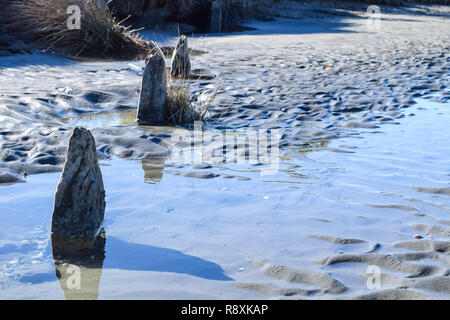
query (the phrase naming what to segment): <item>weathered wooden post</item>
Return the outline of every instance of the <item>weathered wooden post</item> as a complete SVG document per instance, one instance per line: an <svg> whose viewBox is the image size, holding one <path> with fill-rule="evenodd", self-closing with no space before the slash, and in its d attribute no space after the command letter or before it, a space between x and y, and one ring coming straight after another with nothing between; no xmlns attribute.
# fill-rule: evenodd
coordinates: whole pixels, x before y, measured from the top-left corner
<svg viewBox="0 0 450 320"><path fill-rule="evenodd" d="M167 94L167 74L166 65L164 57L160 51L151 55L148 59L144 72L142 81L140 97L137 115L137 123L142 125L153 124L160 124L164 122Z"/></svg>
<svg viewBox="0 0 450 320"><path fill-rule="evenodd" d="M181 78L185 79L190 77L191 65L188 46L188 41L186 36L182 35L179 39L173 53L171 67L171 78Z"/></svg>
<svg viewBox="0 0 450 320"><path fill-rule="evenodd" d="M64 243L64 247L55 249L62 250L77 251L92 247L100 227L103 222L106 202L105 201L105 192L101 173L98 162L95 141L90 131L86 129L78 127L74 129L69 141L69 144L63 171L57 187L52 218L52 238L61 239L60 243Z"/></svg>

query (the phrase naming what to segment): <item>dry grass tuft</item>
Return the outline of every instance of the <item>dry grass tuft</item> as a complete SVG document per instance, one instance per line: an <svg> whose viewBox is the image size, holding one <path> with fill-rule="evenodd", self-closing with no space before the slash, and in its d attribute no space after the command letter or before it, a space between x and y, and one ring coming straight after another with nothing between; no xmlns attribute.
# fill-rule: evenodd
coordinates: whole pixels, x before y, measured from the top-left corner
<svg viewBox="0 0 450 320"><path fill-rule="evenodd" d="M167 88L166 115L166 121L172 124L179 125L188 123L192 123L195 121L199 121L205 118L208 112L208 109L202 109L196 106L191 100L191 90L189 85L186 81L180 80L169 81Z"/></svg>
<svg viewBox="0 0 450 320"><path fill-rule="evenodd" d="M122 26L122 22L117 22L108 6L108 0L11 0L7 3L9 16L6 27L12 32L17 32L42 45L49 50L61 51L74 57L111 58L121 58L125 59L136 58L141 58L146 55L151 44L143 40L129 27ZM67 8L72 5L77 5L81 10L81 29L70 30L67 26L67 22L70 16L67 12Z"/></svg>
<svg viewBox="0 0 450 320"><path fill-rule="evenodd" d="M209 109L222 84L217 85L209 94L205 102L201 103L197 103L193 102L193 97L191 93L191 89L188 80L168 80L167 89L166 116L165 117L167 122L172 124L179 125L187 124L206 119L210 113Z"/></svg>

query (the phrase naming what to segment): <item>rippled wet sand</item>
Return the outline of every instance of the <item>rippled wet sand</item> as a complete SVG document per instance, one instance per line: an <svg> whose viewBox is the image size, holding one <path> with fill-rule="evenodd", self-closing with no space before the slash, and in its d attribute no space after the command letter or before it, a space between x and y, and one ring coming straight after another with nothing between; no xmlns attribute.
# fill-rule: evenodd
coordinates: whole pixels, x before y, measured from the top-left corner
<svg viewBox="0 0 450 320"><path fill-rule="evenodd" d="M164 161L137 161L115 160L101 162L107 192L106 233L106 251L101 272L97 269L82 269L82 275L94 280L84 293L88 297L109 298L314 298L449 298L448 258L450 229L449 168L450 137L448 105L420 101L398 125L387 125L378 130L368 130L356 137L329 141L325 144L303 149L288 149L283 155L279 173L274 176L263 176L251 166L229 164L195 171L215 173L214 178L202 179L181 175L186 169L165 168ZM2 298L62 298L63 291L69 299L73 293L57 280L48 237L54 191L60 174L31 175L27 184L18 184L2 188L0 203L2 218L0 257ZM382 274L380 290L369 290L366 286L367 268L371 265L379 266ZM424 239L416 240L413 235L420 235Z"/></svg>
<svg viewBox="0 0 450 320"><path fill-rule="evenodd" d="M281 19L272 22L254 23L258 30L215 37L197 37L189 40L191 47L209 53L192 57L193 68L217 75L215 79L190 82L191 89L200 101L206 99L216 87L222 84L211 109L211 120L217 128L243 129L254 128L281 130L283 137L283 146L301 147L308 141L322 141L357 134L361 129L376 128L384 124L392 124L405 115L405 109L415 104L415 98L428 96L439 102L448 102L450 36L444 9L441 15L427 15L409 16L405 13L388 15L382 23L383 29L376 31L367 29L366 20L359 17L330 17L319 19ZM113 121L111 125L103 126L98 123L86 122L93 130L102 158L118 157L128 159L159 157L163 151L155 141L169 140L171 130L141 128L130 122L138 100L143 62L89 62L81 63L60 58L36 54L0 58L0 80L2 87L0 98L0 144L2 148L0 182L14 182L14 174L51 172L61 170L70 128L77 123L79 118L88 118L97 112L101 114L129 110L124 122Z"/></svg>

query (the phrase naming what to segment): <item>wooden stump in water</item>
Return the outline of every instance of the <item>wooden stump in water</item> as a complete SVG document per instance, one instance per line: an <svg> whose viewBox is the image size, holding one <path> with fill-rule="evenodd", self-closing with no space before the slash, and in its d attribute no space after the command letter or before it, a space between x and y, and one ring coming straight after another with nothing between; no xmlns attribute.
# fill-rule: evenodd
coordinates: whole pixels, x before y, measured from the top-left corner
<svg viewBox="0 0 450 320"><path fill-rule="evenodd" d="M191 65L188 46L188 41L186 36L182 35L179 39L177 44L173 53L171 67L171 78L180 78L184 79L189 78L191 69Z"/></svg>
<svg viewBox="0 0 450 320"><path fill-rule="evenodd" d="M218 33L222 32L222 27L223 21L222 23L223 15L222 4L220 0L216 0L212 2L210 12L210 24L209 28L211 33Z"/></svg>
<svg viewBox="0 0 450 320"><path fill-rule="evenodd" d="M105 206L105 194L102 177L98 162L95 141L91 133L86 129L78 127L74 129L69 141L69 144L63 171L56 190L52 220L52 238L67 239L68 241L76 242L79 250L92 246L104 218Z"/></svg>
<svg viewBox="0 0 450 320"><path fill-rule="evenodd" d="M151 124L163 124L164 119L167 95L167 82L166 65L164 57L158 52L149 57L144 72L142 82L140 97L137 115L137 122L142 125Z"/></svg>

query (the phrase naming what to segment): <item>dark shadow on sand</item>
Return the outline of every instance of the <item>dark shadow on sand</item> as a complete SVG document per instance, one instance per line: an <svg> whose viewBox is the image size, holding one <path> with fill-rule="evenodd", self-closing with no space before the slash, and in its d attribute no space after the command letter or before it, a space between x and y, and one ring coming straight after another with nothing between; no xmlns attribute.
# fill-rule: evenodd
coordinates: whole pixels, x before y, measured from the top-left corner
<svg viewBox="0 0 450 320"><path fill-rule="evenodd" d="M206 279L213 280L228 281L233 280L225 274L223 269L218 265L212 262L171 249L133 243L129 243L113 237L107 237L106 258L104 264L104 268L143 271L170 272L190 275Z"/></svg>
<svg viewBox="0 0 450 320"><path fill-rule="evenodd" d="M23 53L19 54L13 54L9 56L0 56L0 70L8 68L17 68L23 66L47 66L51 67L60 66L68 66L77 64L78 62L55 54L35 53ZM20 76L20 70L17 70L18 76Z"/></svg>
<svg viewBox="0 0 450 320"><path fill-rule="evenodd" d="M235 32L215 34L207 34L216 37L221 37L233 35L235 36L240 35L246 36L247 35L269 35L284 34L295 35L321 33L355 33L355 31L345 30L345 28L350 28L354 23L345 22L341 21L341 17L336 17L332 16L325 19L302 19L282 18L278 18L272 21L252 21L245 24L245 26L255 30L247 30L243 32Z"/></svg>
<svg viewBox="0 0 450 320"><path fill-rule="evenodd" d="M105 253L103 254L103 249L96 250L84 260L77 257L55 257L56 274L60 275L59 279L54 272L48 273L39 273L23 276L18 280L23 283L29 283L36 284L58 280L61 282L61 274L66 274L60 271L61 266L68 263L73 264L85 269L93 269L89 274L98 273L95 287L98 287L100 280L100 273L102 269L114 269L140 271L166 272L184 274L210 280L225 281L229 281L234 280L225 274L223 269L215 263L190 255L188 255L176 250L147 245L126 242L114 237L107 237L105 249ZM7 248L2 246L2 251L27 253L36 250L35 246L9 246ZM47 247L46 253L51 254ZM98 250L99 254L95 254Z"/></svg>

